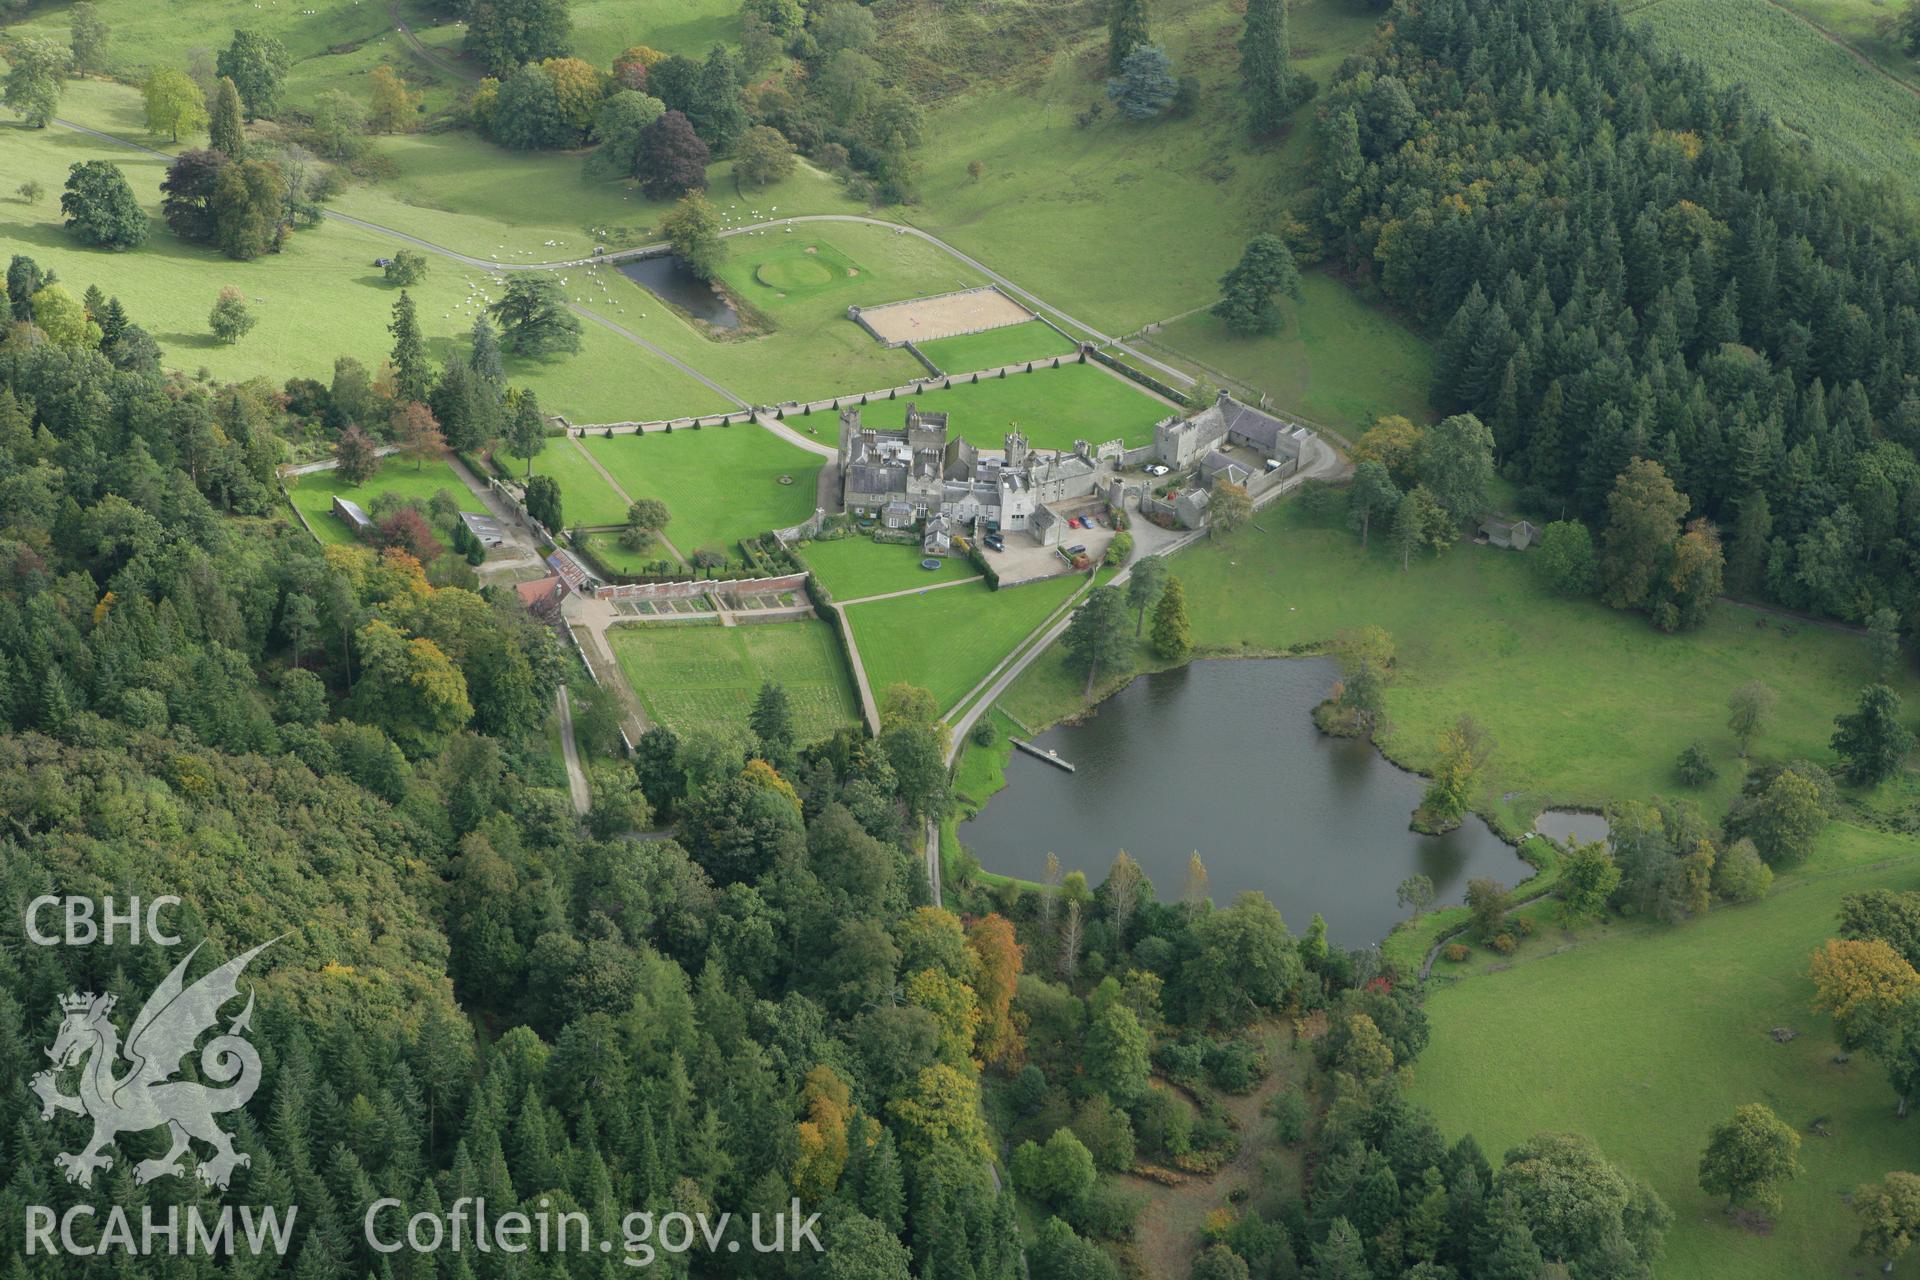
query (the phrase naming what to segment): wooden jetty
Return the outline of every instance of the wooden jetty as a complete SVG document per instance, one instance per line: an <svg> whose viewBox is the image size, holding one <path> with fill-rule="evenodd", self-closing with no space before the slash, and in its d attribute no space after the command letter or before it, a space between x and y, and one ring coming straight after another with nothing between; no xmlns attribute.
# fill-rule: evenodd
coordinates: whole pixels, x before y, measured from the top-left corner
<svg viewBox="0 0 1920 1280"><path fill-rule="evenodd" d="M1061 758L1053 750L1043 750L1029 742L1016 738L1010 738L1009 741L1017 748L1040 760L1053 765L1069 773L1075 772L1075 766Z"/></svg>

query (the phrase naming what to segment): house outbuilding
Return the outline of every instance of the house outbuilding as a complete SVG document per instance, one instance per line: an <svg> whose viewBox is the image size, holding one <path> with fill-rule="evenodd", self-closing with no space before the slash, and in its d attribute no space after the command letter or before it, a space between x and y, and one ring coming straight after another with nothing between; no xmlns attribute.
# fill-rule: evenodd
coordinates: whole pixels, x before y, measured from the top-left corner
<svg viewBox="0 0 1920 1280"><path fill-rule="evenodd" d="M1481 522L1480 531L1490 545L1520 551L1526 550L1540 537L1538 528L1525 519L1514 521L1490 518Z"/></svg>
<svg viewBox="0 0 1920 1280"><path fill-rule="evenodd" d="M334 515L345 523L356 537L363 537L371 533L375 528L374 521L359 504L342 496L335 495L332 501L332 510Z"/></svg>

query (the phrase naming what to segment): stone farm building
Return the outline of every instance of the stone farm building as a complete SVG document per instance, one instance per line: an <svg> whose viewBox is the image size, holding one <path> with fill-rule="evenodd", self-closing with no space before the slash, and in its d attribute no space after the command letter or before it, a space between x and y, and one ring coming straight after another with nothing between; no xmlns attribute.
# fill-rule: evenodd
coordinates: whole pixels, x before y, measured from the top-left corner
<svg viewBox="0 0 1920 1280"><path fill-rule="evenodd" d="M1142 512L1187 528L1199 528L1206 520L1212 487L1223 481L1243 488L1254 499L1298 473L1307 442L1314 437L1311 430L1240 402L1222 390L1213 404L1188 417L1168 417L1155 426L1154 460L1185 476L1161 498L1142 494Z"/></svg>
<svg viewBox="0 0 1920 1280"><path fill-rule="evenodd" d="M1243 485L1269 470L1291 474L1312 431L1235 400L1222 390L1214 404L1188 418L1169 417L1156 426L1154 449L1156 460L1177 471L1197 464L1209 487L1214 477L1224 471L1231 482ZM1268 469L1268 459L1280 465Z"/></svg>

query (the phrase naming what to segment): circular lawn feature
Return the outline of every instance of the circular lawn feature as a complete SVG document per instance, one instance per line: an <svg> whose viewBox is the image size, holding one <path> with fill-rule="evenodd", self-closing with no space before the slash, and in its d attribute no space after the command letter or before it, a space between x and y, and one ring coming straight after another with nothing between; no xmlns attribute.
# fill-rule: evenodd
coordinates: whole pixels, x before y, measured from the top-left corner
<svg viewBox="0 0 1920 1280"><path fill-rule="evenodd" d="M818 258L794 254L773 259L760 264L755 270L755 278L762 284L773 289L787 291L815 289L833 282L838 274L830 263L822 261Z"/></svg>
<svg viewBox="0 0 1920 1280"><path fill-rule="evenodd" d="M942 566L942 561L936 558L926 558L921 561L920 565L924 570L933 571L939 570Z"/></svg>

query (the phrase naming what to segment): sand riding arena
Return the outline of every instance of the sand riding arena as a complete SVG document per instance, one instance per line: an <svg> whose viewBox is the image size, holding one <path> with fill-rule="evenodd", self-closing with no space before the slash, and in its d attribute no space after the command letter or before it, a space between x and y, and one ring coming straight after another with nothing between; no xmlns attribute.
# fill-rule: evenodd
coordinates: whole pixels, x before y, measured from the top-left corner
<svg viewBox="0 0 1920 1280"><path fill-rule="evenodd" d="M870 307L849 307L848 315L888 347L952 337L1023 323L1034 318L1034 314L994 286L983 287Z"/></svg>

